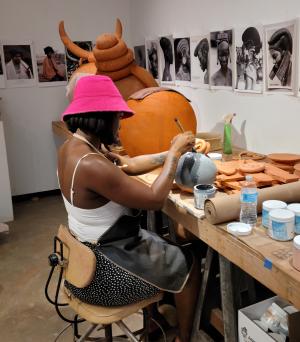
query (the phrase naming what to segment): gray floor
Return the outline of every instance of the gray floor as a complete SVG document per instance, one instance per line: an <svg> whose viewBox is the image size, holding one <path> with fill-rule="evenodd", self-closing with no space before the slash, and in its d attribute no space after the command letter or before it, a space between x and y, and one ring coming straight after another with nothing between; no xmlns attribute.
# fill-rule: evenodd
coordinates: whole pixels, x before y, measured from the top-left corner
<svg viewBox="0 0 300 342"><path fill-rule="evenodd" d="M40 199L36 198L14 204L15 221L9 223L10 231L8 235L0 235L0 340L4 342L53 342L57 335L66 325L57 315L53 306L48 303L44 295L44 286L50 270L47 260L48 255L52 252L53 238L60 223L66 223L66 214L60 196L49 196ZM73 341L70 329L57 340L66 342ZM132 317L127 324L134 326L139 325L141 321L139 317ZM171 334L168 339L169 341L175 335Z"/></svg>

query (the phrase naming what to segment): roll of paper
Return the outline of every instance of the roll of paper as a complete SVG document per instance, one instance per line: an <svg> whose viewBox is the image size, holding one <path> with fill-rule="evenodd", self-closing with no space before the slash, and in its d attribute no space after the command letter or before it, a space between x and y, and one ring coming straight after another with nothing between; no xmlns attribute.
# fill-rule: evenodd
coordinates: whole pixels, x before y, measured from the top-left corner
<svg viewBox="0 0 300 342"><path fill-rule="evenodd" d="M230 221L235 220L239 218L240 210L240 194L235 194L237 195L232 195L216 197L206 200L204 206L205 215L208 221L213 224L217 224ZM259 214L262 210L262 203L266 200L279 200L283 201L287 203L296 202L300 202L300 181L279 185L262 189L258 189L258 206L257 208Z"/></svg>

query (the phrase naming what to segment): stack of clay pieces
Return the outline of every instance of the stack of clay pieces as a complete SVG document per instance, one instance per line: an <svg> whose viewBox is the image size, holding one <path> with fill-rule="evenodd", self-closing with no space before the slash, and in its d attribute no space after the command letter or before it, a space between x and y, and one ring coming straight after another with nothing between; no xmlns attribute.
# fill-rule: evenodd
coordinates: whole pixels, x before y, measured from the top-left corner
<svg viewBox="0 0 300 342"><path fill-rule="evenodd" d="M285 184L298 181L300 177L300 164L297 173L292 173L279 167L272 162L264 162L251 160L247 160L236 160L224 162L220 161L214 161L217 167L218 173L215 184L218 189L230 194L235 194L239 193L246 175L252 175L255 182L258 188L270 187L279 184ZM298 159L300 162L300 155Z"/></svg>
<svg viewBox="0 0 300 342"><path fill-rule="evenodd" d="M290 173L295 173L295 165L300 162L300 155L296 154L284 153L272 153L274 154L269 154L267 159L266 161L275 166ZM300 172L298 170L298 174L296 173L299 177L300 176Z"/></svg>

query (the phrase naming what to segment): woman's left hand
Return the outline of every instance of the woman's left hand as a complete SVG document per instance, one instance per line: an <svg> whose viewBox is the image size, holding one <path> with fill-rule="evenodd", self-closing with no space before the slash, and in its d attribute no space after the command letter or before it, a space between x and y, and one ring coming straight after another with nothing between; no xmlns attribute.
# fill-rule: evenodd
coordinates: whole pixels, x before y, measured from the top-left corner
<svg viewBox="0 0 300 342"><path fill-rule="evenodd" d="M129 157L119 155L119 154L112 152L108 151L105 153L105 157L106 157L110 160L116 165L120 168L124 170L125 172L129 170L130 168L131 161Z"/></svg>

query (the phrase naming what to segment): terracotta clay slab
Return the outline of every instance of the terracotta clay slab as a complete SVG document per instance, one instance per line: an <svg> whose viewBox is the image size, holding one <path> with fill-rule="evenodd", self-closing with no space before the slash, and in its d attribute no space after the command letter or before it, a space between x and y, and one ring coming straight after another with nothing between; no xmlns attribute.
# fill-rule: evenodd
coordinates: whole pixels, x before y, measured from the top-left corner
<svg viewBox="0 0 300 342"><path fill-rule="evenodd" d="M300 172L300 163L295 165L294 164L294 168L295 170Z"/></svg>
<svg viewBox="0 0 300 342"><path fill-rule="evenodd" d="M268 157L271 160L275 162L287 164L294 164L300 161L300 155L296 154L282 153L272 153L274 154L269 154Z"/></svg>
<svg viewBox="0 0 300 342"><path fill-rule="evenodd" d="M293 174L288 173L288 172L276 167L270 164L266 164L265 167L265 172L266 174L283 183L288 183L296 181L298 181L299 177Z"/></svg>
<svg viewBox="0 0 300 342"><path fill-rule="evenodd" d="M273 165L283 170L287 171L291 173L294 171L294 166L290 164L278 163L272 161L272 160L268 161Z"/></svg>

